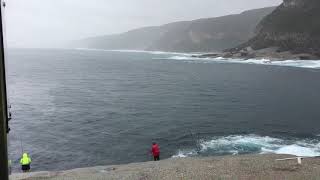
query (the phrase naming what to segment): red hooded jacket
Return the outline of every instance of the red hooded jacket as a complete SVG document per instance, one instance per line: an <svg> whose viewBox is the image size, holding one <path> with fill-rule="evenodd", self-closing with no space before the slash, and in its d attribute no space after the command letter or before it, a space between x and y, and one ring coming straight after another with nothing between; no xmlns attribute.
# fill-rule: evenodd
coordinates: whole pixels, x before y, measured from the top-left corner
<svg viewBox="0 0 320 180"><path fill-rule="evenodd" d="M160 149L158 145L159 144L154 144L156 145L152 145L152 151L151 149L153 156L159 156L160 154Z"/></svg>

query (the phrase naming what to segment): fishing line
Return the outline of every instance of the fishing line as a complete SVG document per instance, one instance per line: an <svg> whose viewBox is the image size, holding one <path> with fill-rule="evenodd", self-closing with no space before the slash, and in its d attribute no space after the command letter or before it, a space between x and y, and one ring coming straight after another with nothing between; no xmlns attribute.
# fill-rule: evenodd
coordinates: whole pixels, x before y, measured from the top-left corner
<svg viewBox="0 0 320 180"><path fill-rule="evenodd" d="M19 137L20 142L21 154L25 153L24 152L22 141L21 135L20 137L19 135L20 139Z"/></svg>

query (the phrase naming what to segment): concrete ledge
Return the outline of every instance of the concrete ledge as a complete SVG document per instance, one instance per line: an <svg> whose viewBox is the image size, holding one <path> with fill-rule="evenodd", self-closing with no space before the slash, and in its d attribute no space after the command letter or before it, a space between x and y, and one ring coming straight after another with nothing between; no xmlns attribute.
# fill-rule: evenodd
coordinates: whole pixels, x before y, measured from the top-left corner
<svg viewBox="0 0 320 180"><path fill-rule="evenodd" d="M54 172L36 172L21 174L14 174L9 178L12 180L107 180L111 179L138 180L146 180L153 179L157 180L186 179L256 179L268 180L279 179L316 179L320 177L320 159L316 158L311 158L305 159L303 164L299 165L296 161L276 161L276 159L290 158L294 156L284 155L244 155L242 156L226 156L218 157L196 158L185 158L169 159L156 162L149 162L128 164L124 165L108 166L103 166L70 170Z"/></svg>

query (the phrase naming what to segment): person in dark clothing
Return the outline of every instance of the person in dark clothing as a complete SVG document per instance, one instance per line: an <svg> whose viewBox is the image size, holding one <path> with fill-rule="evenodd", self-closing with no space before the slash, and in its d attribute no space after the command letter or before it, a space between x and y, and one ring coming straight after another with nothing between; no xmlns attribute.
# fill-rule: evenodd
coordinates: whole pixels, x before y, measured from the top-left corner
<svg viewBox="0 0 320 180"><path fill-rule="evenodd" d="M153 142L152 144L152 148L151 151L154 158L154 161L159 161L160 159L160 149L157 143Z"/></svg>

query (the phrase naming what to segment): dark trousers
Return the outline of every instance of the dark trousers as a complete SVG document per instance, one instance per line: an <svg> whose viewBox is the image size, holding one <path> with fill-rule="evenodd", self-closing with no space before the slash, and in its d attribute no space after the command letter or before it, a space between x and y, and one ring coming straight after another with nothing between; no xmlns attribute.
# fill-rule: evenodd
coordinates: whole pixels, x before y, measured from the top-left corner
<svg viewBox="0 0 320 180"><path fill-rule="evenodd" d="M160 156L158 155L159 156L154 156L154 161L159 161L160 160Z"/></svg>
<svg viewBox="0 0 320 180"><path fill-rule="evenodd" d="M30 169L30 164L26 165L22 165L22 166L21 168L23 172L28 172Z"/></svg>

